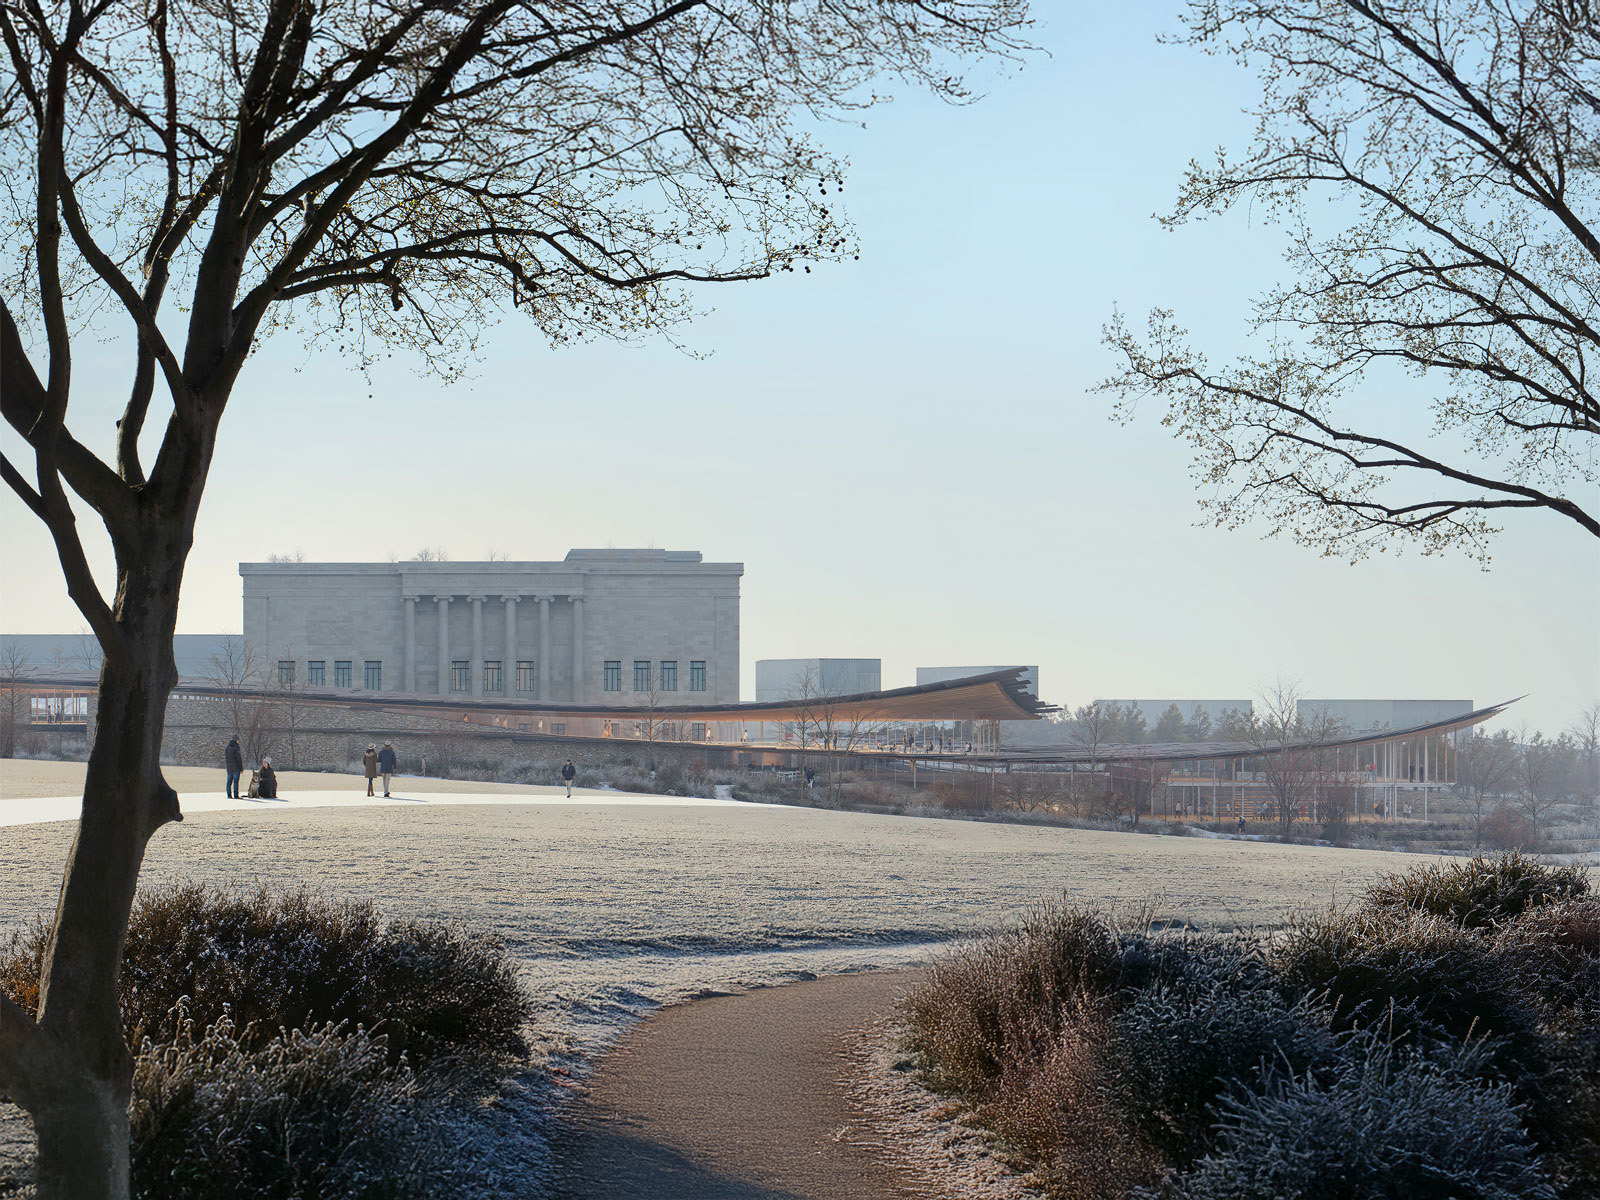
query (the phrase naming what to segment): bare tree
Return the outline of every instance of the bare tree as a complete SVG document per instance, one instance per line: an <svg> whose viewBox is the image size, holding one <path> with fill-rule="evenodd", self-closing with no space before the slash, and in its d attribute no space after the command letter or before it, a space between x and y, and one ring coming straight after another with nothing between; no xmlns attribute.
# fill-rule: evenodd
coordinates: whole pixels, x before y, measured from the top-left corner
<svg viewBox="0 0 1600 1200"><path fill-rule="evenodd" d="M1484 807L1489 798L1503 794L1511 782L1519 751L1508 731L1502 730L1491 737L1475 730L1457 749L1455 755L1455 782L1451 788L1470 805L1473 813L1475 847L1481 845L1480 833Z"/></svg>
<svg viewBox="0 0 1600 1200"><path fill-rule="evenodd" d="M275 730L286 742L289 759L287 766L291 769L298 769L298 736L311 711L305 696L306 681L299 678L293 662L289 657L290 651L284 649L280 656L279 663L289 662L289 668L286 674L281 666L268 677L267 689L269 693L268 712Z"/></svg>
<svg viewBox="0 0 1600 1200"><path fill-rule="evenodd" d="M449 561L450 555L444 547L423 547L411 556L411 561L424 562L444 562Z"/></svg>
<svg viewBox="0 0 1600 1200"><path fill-rule="evenodd" d="M10 70L0 81L8 210L0 325L0 412L27 445L27 461L0 460L4 482L51 532L68 589L106 653L82 813L45 952L37 1013L0 998L0 1088L32 1113L39 1144L36 1187L42 1200L126 1197L131 1056L123 1040L116 986L127 921L147 840L181 810L157 763L167 699L177 680L173 643L180 588L224 412L259 338L296 330L365 364L396 345L450 378L508 304L553 342L650 336L693 316L689 285L759 279L851 256L854 244L835 196L843 171L798 125L872 103L870 81L885 71L964 100L963 62L1021 48L1025 0L729 0L571 0L556 7L523 0L244 0L237 4L0 1L0 29ZM132 363L109 462L89 450L99 439L69 427L76 342L100 337L109 311L132 329ZM76 502L102 521L112 546L115 579L96 580L78 530Z"/></svg>
<svg viewBox="0 0 1600 1200"><path fill-rule="evenodd" d="M1593 817L1600 825L1600 699L1584 707L1567 732L1575 747L1577 778L1575 791L1579 799L1593 810Z"/></svg>
<svg viewBox="0 0 1600 1200"><path fill-rule="evenodd" d="M1075 816L1085 816L1099 810L1101 797L1108 791L1103 773L1105 767L1104 748L1113 740L1114 732L1120 721L1118 706L1093 701L1074 710L1069 726L1070 742L1088 755L1087 771L1079 771L1075 765L1070 777L1068 794Z"/></svg>
<svg viewBox="0 0 1600 1200"><path fill-rule="evenodd" d="M0 647L0 758L16 758L18 730L30 719L32 698L31 677L34 673L23 645L14 639L6 639Z"/></svg>
<svg viewBox="0 0 1600 1200"><path fill-rule="evenodd" d="M225 635L218 650L211 657L206 681L222 693L216 702L222 706L231 725L233 734L239 738L246 763L257 764L274 750L277 721L265 694L268 684L265 665L258 654L239 635Z"/></svg>
<svg viewBox="0 0 1600 1200"><path fill-rule="evenodd" d="M267 562L272 563L300 563L305 561L306 557L304 550L297 549L291 552L275 553L268 553Z"/></svg>
<svg viewBox="0 0 1600 1200"><path fill-rule="evenodd" d="M1286 228L1291 279L1258 300L1251 330L1265 343L1258 355L1215 370L1167 310L1154 310L1142 337L1115 316L1105 335L1124 367L1105 383L1125 421L1146 394L1161 401L1164 423L1193 446L1204 511L1220 526L1237 527L1250 516L1308 546L1357 558L1399 535L1433 551L1457 546L1487 562L1494 517L1507 510L1536 509L1600 537L1600 513L1583 508L1584 484L1594 482L1600 399L1589 385L1600 335L1593 304L1600 287L1600 231L1593 212L1600 134L1595 71L1600 37L1591 4L1544 0L1513 4L1449 0L1424 5L1314 0L1196 0L1181 42L1257 65L1262 91L1255 141L1243 155L1190 165L1168 227L1239 205Z"/></svg>
<svg viewBox="0 0 1600 1200"><path fill-rule="evenodd" d="M1540 835L1541 822L1547 822L1553 811L1567 800L1566 789L1570 776L1563 758L1563 750L1570 750L1570 746L1548 740L1539 731L1530 732L1525 725L1517 733L1513 769L1513 781L1518 791L1518 805L1530 821L1535 839Z"/></svg>
<svg viewBox="0 0 1600 1200"><path fill-rule="evenodd" d="M1256 768L1271 793L1275 818L1282 836L1291 836L1294 819L1302 808L1310 818L1320 796L1341 794L1347 783L1336 770L1334 757L1325 745L1342 731L1337 721L1324 711L1305 712L1303 691L1296 682L1281 680L1265 691L1253 709L1243 740L1251 747Z"/></svg>
<svg viewBox="0 0 1600 1200"><path fill-rule="evenodd" d="M808 663L790 685L789 703L796 709L797 719L792 724L802 752L802 774L810 762L806 752L813 744L825 751L819 758L823 774L825 803L832 808L840 806L848 756L881 735L883 726L845 699L839 689L826 687L815 665Z"/></svg>
<svg viewBox="0 0 1600 1200"><path fill-rule="evenodd" d="M656 742L669 735L670 720L661 713L663 700L669 694L663 691L658 669L653 662L650 668L647 688L641 692L636 690L635 695L642 699L644 711L634 722L635 732L647 745L648 769L653 773L657 768Z"/></svg>

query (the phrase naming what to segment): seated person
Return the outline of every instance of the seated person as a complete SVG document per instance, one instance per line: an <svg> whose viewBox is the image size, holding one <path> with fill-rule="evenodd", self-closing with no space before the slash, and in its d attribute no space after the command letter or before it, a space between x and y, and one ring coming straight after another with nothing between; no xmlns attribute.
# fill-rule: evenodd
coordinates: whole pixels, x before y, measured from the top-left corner
<svg viewBox="0 0 1600 1200"><path fill-rule="evenodd" d="M258 775L257 785L259 797L273 799L277 798L277 781L271 758L267 757L262 759L262 765Z"/></svg>

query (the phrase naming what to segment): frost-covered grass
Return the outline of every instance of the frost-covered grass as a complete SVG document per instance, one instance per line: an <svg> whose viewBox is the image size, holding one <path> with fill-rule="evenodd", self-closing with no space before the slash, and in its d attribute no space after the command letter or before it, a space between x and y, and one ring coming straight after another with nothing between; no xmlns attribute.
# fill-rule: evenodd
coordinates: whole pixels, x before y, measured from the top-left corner
<svg viewBox="0 0 1600 1200"><path fill-rule="evenodd" d="M1442 869L1425 866L1381 880L1351 908L1297 921L1273 936L1150 933L1145 919L1121 925L1075 905L1037 906L1020 925L974 941L938 960L905 1005L909 1041L931 1086L957 1096L1061 1200L1110 1200L1130 1194L1201 1200L1279 1195L1321 1200L1378 1195L1546 1200L1600 1195L1600 907L1581 873L1509 857Z"/></svg>

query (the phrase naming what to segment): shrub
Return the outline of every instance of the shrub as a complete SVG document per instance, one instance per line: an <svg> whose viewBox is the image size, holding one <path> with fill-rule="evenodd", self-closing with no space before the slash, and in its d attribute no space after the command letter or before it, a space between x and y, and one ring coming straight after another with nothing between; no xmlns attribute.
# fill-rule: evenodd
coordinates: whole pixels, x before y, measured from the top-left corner
<svg viewBox="0 0 1600 1200"><path fill-rule="evenodd" d="M1258 952L1237 942L1192 941L1180 966L1144 989L1113 1020L1117 1040L1109 1050L1115 1069L1117 1101L1141 1139L1156 1148L1173 1165L1187 1165L1208 1148L1220 1098L1231 1090L1254 1086L1274 1071L1301 1072L1329 1064L1338 1050L1323 1010L1306 1001L1287 1002Z"/></svg>
<svg viewBox="0 0 1600 1200"><path fill-rule="evenodd" d="M1060 1026L1062 1010L1090 992L1105 990L1118 974L1118 947L1110 927L1095 914L1053 902L1032 909L1018 927L975 940L934 964L925 979L904 1002L912 1048L925 1054L933 1065L935 1085L974 1100L988 1100L1008 1063L1028 1060Z"/></svg>
<svg viewBox="0 0 1600 1200"><path fill-rule="evenodd" d="M135 1062L131 1131L134 1194L141 1197L192 1200L319 1199L386 1200L438 1193L449 1150L432 1134L419 1106L420 1093L416 1078L404 1060L395 1062L380 1037L334 1025L285 1032L253 1046L240 1038L226 1017L199 1033L180 1007L174 1015L175 1039L162 1046L147 1042Z"/></svg>
<svg viewBox="0 0 1600 1200"><path fill-rule="evenodd" d="M1483 817L1479 825L1479 837L1486 844L1495 849L1513 851L1535 848L1538 843L1537 832L1531 820L1513 806L1502 804Z"/></svg>
<svg viewBox="0 0 1600 1200"><path fill-rule="evenodd" d="M1588 895L1590 882L1581 866L1550 867L1518 851L1495 857L1478 856L1468 861L1439 865L1423 864L1405 872L1385 876L1367 890L1364 903L1379 910L1417 912L1447 917L1469 927L1482 928L1516 918L1531 908Z"/></svg>
<svg viewBox="0 0 1600 1200"><path fill-rule="evenodd" d="M1163 1194L1175 1200L1258 1200L1262 1197L1294 1197L1298 1200L1361 1200L1384 1195L1412 1200L1555 1200L1557 1194L1542 1174L1511 1102L1510 1087L1476 1082L1483 1069L1478 1050L1461 1047L1403 1056L1374 1039L1364 1053L1345 1062L1325 1081L1315 1072L1273 1078L1261 1091L1240 1093L1224 1101L1217 1149L1168 1185Z"/></svg>
<svg viewBox="0 0 1600 1200"><path fill-rule="evenodd" d="M303 891L222 892L200 884L181 884L142 893L134 905L124 955L119 993L130 1044L173 1041L177 1034L170 1015L182 998L189 1017L202 1029L228 1015L246 1045L264 1044L281 1029L305 1029L329 1023L362 1026L383 1039L392 1059L405 1053L418 1067L442 1057L481 1063L524 1054L531 1002L499 940L449 923L384 922L371 903L339 902ZM35 1001L47 927L42 920L13 940L0 960L0 984L21 1004L31 990Z"/></svg>

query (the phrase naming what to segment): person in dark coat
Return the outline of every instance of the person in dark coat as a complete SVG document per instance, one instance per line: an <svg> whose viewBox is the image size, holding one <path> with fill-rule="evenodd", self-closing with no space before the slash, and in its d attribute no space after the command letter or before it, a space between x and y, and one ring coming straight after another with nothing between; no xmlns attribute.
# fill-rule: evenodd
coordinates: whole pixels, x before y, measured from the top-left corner
<svg viewBox="0 0 1600 1200"><path fill-rule="evenodd" d="M225 749L226 793L227 798L239 798L239 785L243 767L243 756L237 733L231 737Z"/></svg>
<svg viewBox="0 0 1600 1200"><path fill-rule="evenodd" d="M363 757L363 765L367 786L367 796L371 798L374 794L374 781L378 771L378 755L375 743L370 743Z"/></svg>
<svg viewBox="0 0 1600 1200"><path fill-rule="evenodd" d="M566 796L570 799L573 784L576 773L575 767L570 757L563 766L560 773L566 788Z"/></svg>
<svg viewBox="0 0 1600 1200"><path fill-rule="evenodd" d="M270 757L264 757L258 775L258 790L260 798L276 799L278 795L276 775Z"/></svg>
<svg viewBox="0 0 1600 1200"><path fill-rule="evenodd" d="M383 748L378 753L378 768L382 776L384 790L383 795L389 798L391 789L391 779L396 770L397 762L396 754L390 741L386 741Z"/></svg>

